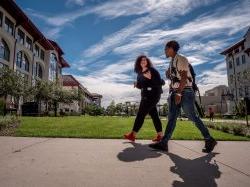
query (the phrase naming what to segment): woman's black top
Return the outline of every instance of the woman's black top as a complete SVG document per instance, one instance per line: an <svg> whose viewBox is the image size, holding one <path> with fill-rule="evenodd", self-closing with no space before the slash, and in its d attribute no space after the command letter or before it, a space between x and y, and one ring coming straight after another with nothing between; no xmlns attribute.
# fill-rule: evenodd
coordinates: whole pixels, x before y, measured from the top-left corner
<svg viewBox="0 0 250 187"><path fill-rule="evenodd" d="M164 80L162 80L160 75L158 71L155 68L151 67L150 69L149 67L147 71L138 73L137 78L137 83L136 87L142 91L142 95L148 95L161 94L163 91L161 86L165 84ZM151 79L149 79L143 76L143 73L147 73L145 72L150 71L151 75Z"/></svg>

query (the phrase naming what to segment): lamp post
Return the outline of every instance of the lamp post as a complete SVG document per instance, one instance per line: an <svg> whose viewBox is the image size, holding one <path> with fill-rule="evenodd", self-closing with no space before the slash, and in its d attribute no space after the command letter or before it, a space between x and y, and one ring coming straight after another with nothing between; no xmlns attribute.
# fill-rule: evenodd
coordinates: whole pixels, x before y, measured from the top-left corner
<svg viewBox="0 0 250 187"><path fill-rule="evenodd" d="M1 38L0 38L0 58L3 58L4 55L4 45ZM0 65L1 68L1 65ZM1 64L1 63L0 63Z"/></svg>
<svg viewBox="0 0 250 187"><path fill-rule="evenodd" d="M235 94L233 93L231 94L235 95L235 99L234 104L235 102L235 108L237 112L238 113L239 113L237 104L238 100L238 95L237 90L238 92L237 85L237 80L236 75L235 64L233 52L229 55L229 57L232 62L233 70L234 84L235 90Z"/></svg>
<svg viewBox="0 0 250 187"><path fill-rule="evenodd" d="M233 54L231 54L231 57L233 68L234 81L235 87L236 93L235 91L236 100L237 102L238 98L237 87L237 81L235 67L235 63Z"/></svg>

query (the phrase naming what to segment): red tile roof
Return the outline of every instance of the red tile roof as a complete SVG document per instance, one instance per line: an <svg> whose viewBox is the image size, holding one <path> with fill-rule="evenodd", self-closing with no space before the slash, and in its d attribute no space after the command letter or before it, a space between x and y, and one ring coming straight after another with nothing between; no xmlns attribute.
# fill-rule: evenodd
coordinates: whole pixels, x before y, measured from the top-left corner
<svg viewBox="0 0 250 187"><path fill-rule="evenodd" d="M63 81L63 86L80 86L80 83L71 75L62 75Z"/></svg>
<svg viewBox="0 0 250 187"><path fill-rule="evenodd" d="M13 0L0 0L0 5L16 20L16 24L17 26L20 25L34 38L34 42L36 41L40 44L47 50L56 50L60 56L64 54L63 50L60 47L56 42L52 40L48 40L33 23L23 11L18 6ZM62 66L63 67L70 67L69 63L64 59L61 56L61 58L59 61L59 62Z"/></svg>
<svg viewBox="0 0 250 187"><path fill-rule="evenodd" d="M86 88L77 80L71 75L62 75L63 82L63 86L76 86L81 87L79 88L83 90L82 91L91 97L98 97L102 98L102 95L95 93L90 93L87 88Z"/></svg>
<svg viewBox="0 0 250 187"><path fill-rule="evenodd" d="M46 38L33 23L26 15L17 5L13 0L0 0L0 5L15 19L17 23L15 24L20 25L27 31L28 33L34 37L34 40L41 44L46 50L53 50L54 48L51 44Z"/></svg>

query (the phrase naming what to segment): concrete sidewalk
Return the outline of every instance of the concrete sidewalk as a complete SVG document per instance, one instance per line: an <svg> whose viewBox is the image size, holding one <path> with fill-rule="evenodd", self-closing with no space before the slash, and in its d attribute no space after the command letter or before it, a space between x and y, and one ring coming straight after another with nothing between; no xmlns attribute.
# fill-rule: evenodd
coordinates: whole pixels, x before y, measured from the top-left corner
<svg viewBox="0 0 250 187"><path fill-rule="evenodd" d="M164 186L168 187L172 186L199 187L213 187L217 186L228 187L250 187L250 142L220 142L212 154L208 154L200 153L204 143L200 141L170 141L169 149L170 153L164 153L151 150L147 145L151 141L137 141L137 143L131 144L124 140L69 139L65 138L28 138L6 137L0 137L0 187L11 186L15 187L24 186L92 186L96 187L103 186L115 187L120 186L151 186Z"/></svg>
<svg viewBox="0 0 250 187"><path fill-rule="evenodd" d="M229 119L215 119L212 121L211 121L207 118L203 118L200 120L208 122L212 122L217 123L217 122L221 123L236 124L243 125L247 125L247 124L246 120ZM178 118L178 120L186 121L190 120L187 118ZM168 119L166 118L162 118L160 119L165 121Z"/></svg>

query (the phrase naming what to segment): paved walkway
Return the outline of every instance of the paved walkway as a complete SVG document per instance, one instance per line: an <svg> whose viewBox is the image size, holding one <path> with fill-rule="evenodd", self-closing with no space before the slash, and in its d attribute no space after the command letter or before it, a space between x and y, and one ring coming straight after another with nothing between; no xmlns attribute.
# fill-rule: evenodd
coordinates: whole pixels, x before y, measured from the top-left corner
<svg viewBox="0 0 250 187"><path fill-rule="evenodd" d="M233 124L241 124L245 125L247 124L246 120L227 119L214 119L213 123L214 122L226 123ZM210 120L207 118L202 118L202 122L203 121L209 122ZM184 121L186 121L189 119L187 118L178 118L180 121L180 119ZM168 120L165 118L161 118L161 120ZM249 120L249 125L250 123L250 118Z"/></svg>
<svg viewBox="0 0 250 187"><path fill-rule="evenodd" d="M209 154L200 153L204 143L200 141L170 141L169 149L170 153L164 153L151 150L147 145L151 141L137 141L137 143L132 144L122 140L111 140L52 138L30 138L0 137L0 187L41 186L92 186L97 187L102 186L106 187L133 186L180 187L213 187L217 186L226 187L250 187L250 142L220 142L213 153Z"/></svg>

